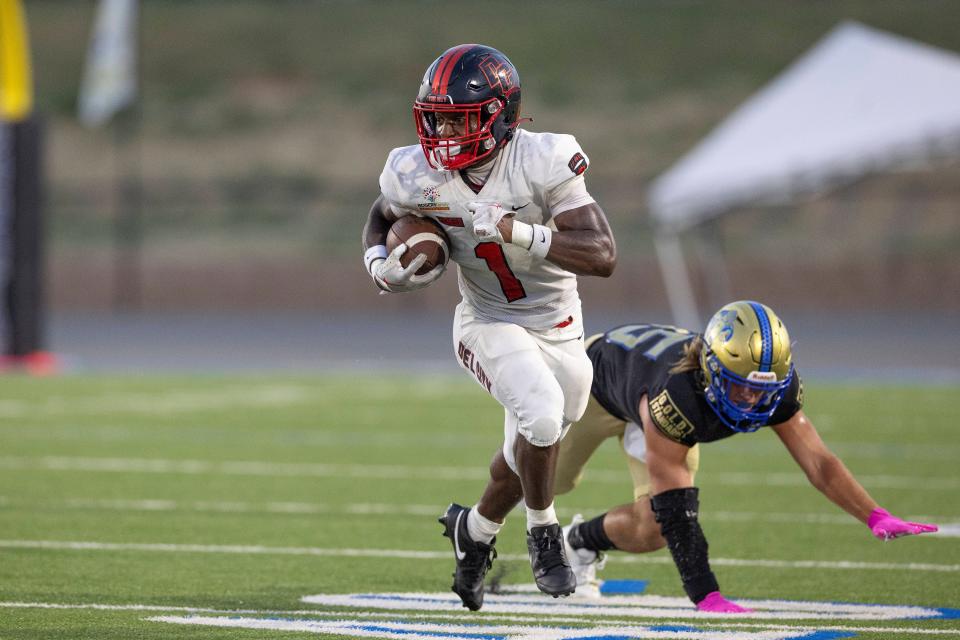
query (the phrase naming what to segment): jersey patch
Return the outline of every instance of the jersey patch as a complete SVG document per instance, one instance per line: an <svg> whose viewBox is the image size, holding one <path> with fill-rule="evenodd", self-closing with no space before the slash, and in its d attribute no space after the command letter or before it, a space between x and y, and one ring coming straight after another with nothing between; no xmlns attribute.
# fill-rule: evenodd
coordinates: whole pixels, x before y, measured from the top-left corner
<svg viewBox="0 0 960 640"><path fill-rule="evenodd" d="M449 203L439 201L440 196L438 187L434 186L423 188L423 198L425 202L417 203L418 209L422 211L449 211L450 207Z"/></svg>
<svg viewBox="0 0 960 640"><path fill-rule="evenodd" d="M576 176L582 175L586 170L588 166L588 162L581 152L577 152L572 157L568 163L569 168Z"/></svg>
<svg viewBox="0 0 960 640"><path fill-rule="evenodd" d="M650 416L656 425L673 440L681 441L694 432L694 426L675 405L667 390L664 390L649 403Z"/></svg>

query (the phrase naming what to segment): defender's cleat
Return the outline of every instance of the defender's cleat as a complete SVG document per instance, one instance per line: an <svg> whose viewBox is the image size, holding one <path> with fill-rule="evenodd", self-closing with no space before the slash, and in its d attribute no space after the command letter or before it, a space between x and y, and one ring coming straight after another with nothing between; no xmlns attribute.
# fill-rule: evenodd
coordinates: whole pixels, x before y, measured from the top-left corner
<svg viewBox="0 0 960 640"><path fill-rule="evenodd" d="M570 544L569 535L571 530L585 521L581 514L574 514L571 523L563 528L563 538L566 557L576 578L576 596L587 598L600 598L600 582L596 576L597 570L604 567L606 559L604 554L584 548L575 548Z"/></svg>
<svg viewBox="0 0 960 640"><path fill-rule="evenodd" d="M467 528L467 515L471 510L455 503L450 505L446 511L437 521L445 527L443 534L451 540L455 553L456 567L452 589L462 600L463 606L473 611L479 610L482 606L484 593L484 578L496 557L495 538L488 544L473 541L469 536Z"/></svg>
<svg viewBox="0 0 960 640"><path fill-rule="evenodd" d="M563 538L559 523L550 525L531 528L527 535L528 552L537 587L543 592L556 597L571 595L577 587L577 581L565 556Z"/></svg>

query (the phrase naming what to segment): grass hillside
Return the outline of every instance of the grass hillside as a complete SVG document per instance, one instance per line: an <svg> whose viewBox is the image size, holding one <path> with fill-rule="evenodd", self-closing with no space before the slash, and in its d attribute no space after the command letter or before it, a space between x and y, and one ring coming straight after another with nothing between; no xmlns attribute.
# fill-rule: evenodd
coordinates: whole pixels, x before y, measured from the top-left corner
<svg viewBox="0 0 960 640"><path fill-rule="evenodd" d="M113 245L118 175L141 176L147 278L186 252L226 266L252 254L266 261L313 260L318 253L355 259L359 228L377 189L377 178L389 148L416 142L409 107L425 67L445 48L464 41L485 42L506 51L520 70L528 128L574 133L593 160L587 183L610 217L625 256L649 256L652 247L644 203L646 184L688 150L715 124L842 20L852 19L946 49L960 52L960 4L944 1L735 2L426 2L172 1L146 0L142 6L142 95L139 130L134 142L117 143L114 130L85 130L75 122L75 103L96 2L28 1L38 101L48 121L49 205L57 282L69 276L67 265L83 263L97 281ZM828 229L827 237L839 238L843 259L861 263L920 253L944 265L960 246L960 224L955 216L959 168L954 164L936 173L870 181L823 208L854 210L854 223ZM736 255L748 244L753 256L837 263L836 245L807 241L811 227L820 232L816 208L804 210L814 221L790 217L787 223L767 224L768 211L739 217L711 231ZM877 209L884 220L908 208L911 222L906 245L898 240L904 224L875 222ZM770 241L755 243L757 229ZM67 286L53 285L58 300Z"/></svg>

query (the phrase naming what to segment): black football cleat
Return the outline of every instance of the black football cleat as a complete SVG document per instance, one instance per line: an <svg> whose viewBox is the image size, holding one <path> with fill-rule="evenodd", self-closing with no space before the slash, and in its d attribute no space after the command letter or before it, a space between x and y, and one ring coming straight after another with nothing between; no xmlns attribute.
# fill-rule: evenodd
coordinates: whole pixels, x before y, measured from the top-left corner
<svg viewBox="0 0 960 640"><path fill-rule="evenodd" d="M563 537L559 524L549 525L531 528L527 535L527 545L532 569L537 587L543 592L555 597L566 596L574 593L577 585L575 575L565 555Z"/></svg>
<svg viewBox="0 0 960 640"><path fill-rule="evenodd" d="M451 539L455 554L456 567L452 589L461 599L464 607L476 612L482 607L484 592L484 578L496 557L495 538L488 544L473 541L469 536L467 528L467 517L469 509L455 503L450 505L438 521L445 526L443 535Z"/></svg>

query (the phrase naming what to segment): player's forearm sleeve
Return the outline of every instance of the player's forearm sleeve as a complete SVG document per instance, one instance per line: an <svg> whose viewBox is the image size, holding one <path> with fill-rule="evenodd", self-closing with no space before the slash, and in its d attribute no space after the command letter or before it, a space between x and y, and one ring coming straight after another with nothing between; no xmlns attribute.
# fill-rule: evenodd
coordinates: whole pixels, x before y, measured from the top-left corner
<svg viewBox="0 0 960 640"><path fill-rule="evenodd" d="M667 540L668 547L680 574L684 589L688 596L694 603L700 603L709 593L720 590L717 581L709 565L708 556L708 544L698 521L699 500L697 487L665 491L652 497L651 502L656 521L660 524L663 537Z"/></svg>

